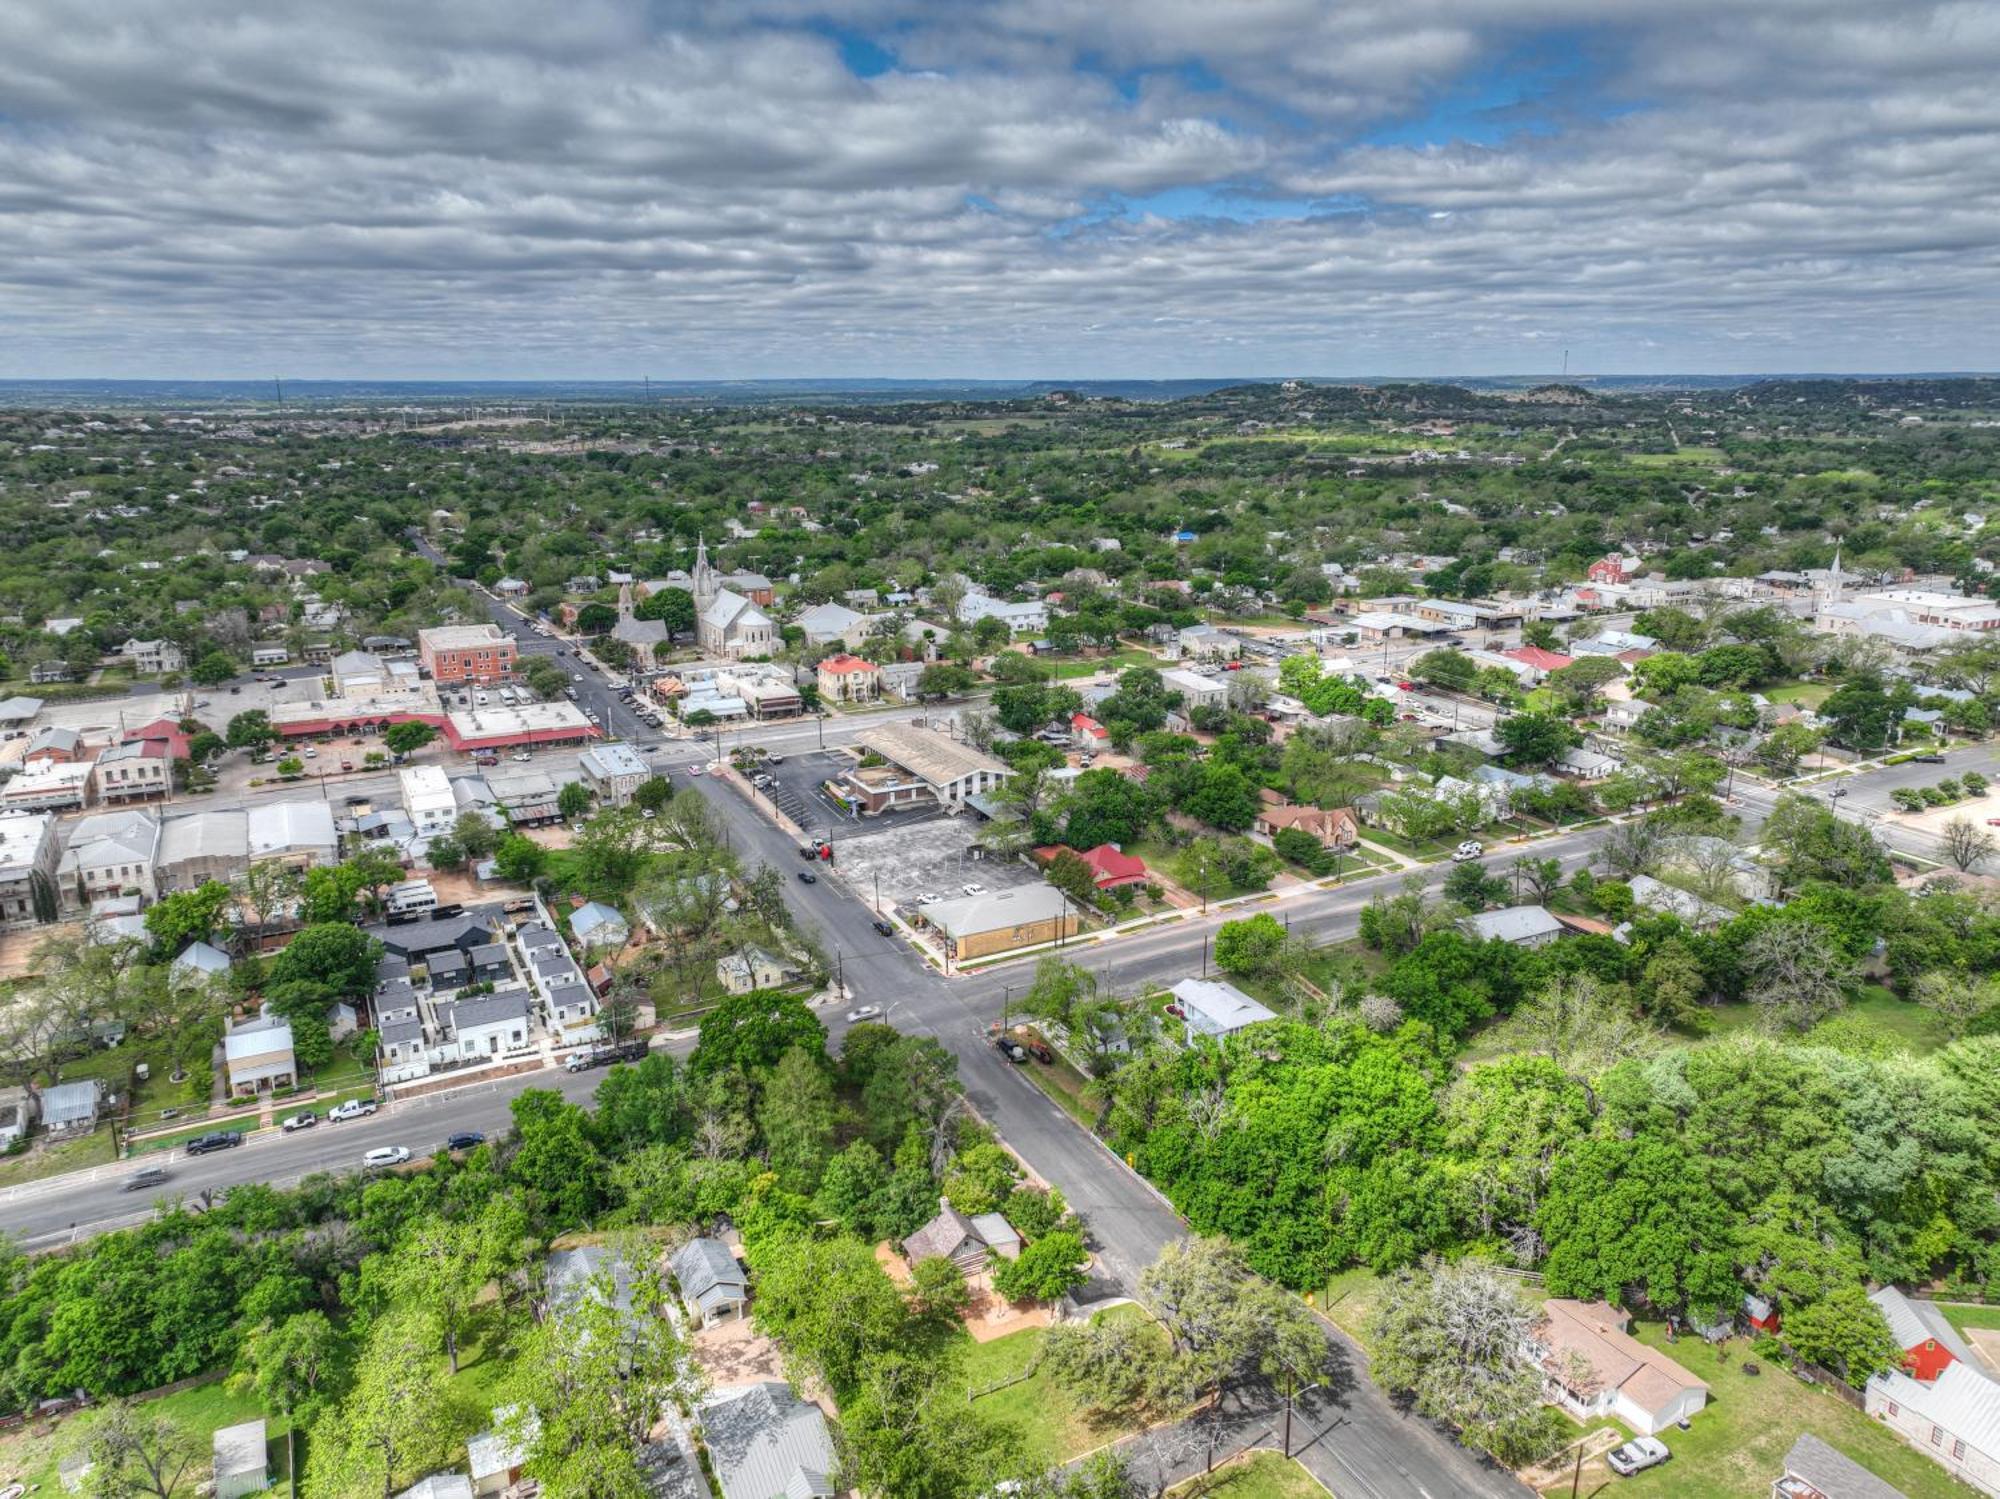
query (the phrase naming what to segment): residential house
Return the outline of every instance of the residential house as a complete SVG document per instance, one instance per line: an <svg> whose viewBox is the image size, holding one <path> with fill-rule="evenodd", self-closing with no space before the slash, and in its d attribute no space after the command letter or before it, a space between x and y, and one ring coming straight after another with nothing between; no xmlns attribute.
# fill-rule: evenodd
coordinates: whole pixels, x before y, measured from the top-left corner
<svg viewBox="0 0 2000 1499"><path fill-rule="evenodd" d="M1597 780L1610 776L1619 768L1619 761L1613 756L1579 746L1566 749L1556 763L1556 769L1585 781Z"/></svg>
<svg viewBox="0 0 2000 1499"><path fill-rule="evenodd" d="M715 970L719 981L727 993L740 994L781 986L794 976L794 971L780 959L759 947L752 945L723 956L716 961Z"/></svg>
<svg viewBox="0 0 2000 1499"><path fill-rule="evenodd" d="M820 700L831 703L871 703L881 698L881 670L875 664L857 656L843 653L822 660L815 669Z"/></svg>
<svg viewBox="0 0 2000 1499"><path fill-rule="evenodd" d="M119 652L132 666L138 676L155 677L179 672L184 669L185 657L181 647L173 641L161 639L142 641L135 638L126 640L119 648Z"/></svg>
<svg viewBox="0 0 2000 1499"><path fill-rule="evenodd" d="M1099 750L1108 745L1110 736L1104 725L1088 714L1079 711L1072 714L1069 723L1070 732L1076 741L1087 752Z"/></svg>
<svg viewBox="0 0 2000 1499"><path fill-rule="evenodd" d="M31 685L49 685L70 682L73 677L72 669L64 662L52 660L35 663L31 668L29 678Z"/></svg>
<svg viewBox="0 0 2000 1499"><path fill-rule="evenodd" d="M739 1320L745 1315L749 1301L748 1276L731 1249L719 1238L705 1236L692 1239L671 1255L669 1262L683 1301L697 1326L709 1326L721 1322Z"/></svg>
<svg viewBox="0 0 2000 1499"><path fill-rule="evenodd" d="M1163 686L1168 691L1180 695L1182 716L1199 708L1220 707L1226 704L1228 692L1227 684L1219 679L1181 668L1167 668L1160 673Z"/></svg>
<svg viewBox="0 0 2000 1499"><path fill-rule="evenodd" d="M1479 941L1498 940L1523 947L1540 947L1557 940L1567 928L1542 905L1525 905L1469 914L1461 923L1468 936Z"/></svg>
<svg viewBox="0 0 2000 1499"><path fill-rule="evenodd" d="M1499 652L1501 656L1527 667L1534 673L1533 681L1539 682L1546 679L1549 674L1573 664L1574 656L1530 645L1523 646Z"/></svg>
<svg viewBox="0 0 2000 1499"><path fill-rule="evenodd" d="M1169 990L1182 1013L1185 1043L1192 1046L1197 1036L1206 1036L1218 1041L1249 1026L1278 1018L1275 1013L1226 981L1191 978L1178 981Z"/></svg>
<svg viewBox="0 0 2000 1499"><path fill-rule="evenodd" d="M469 1479L465 1474L453 1471L428 1475L397 1495L394 1499L473 1499L473 1490Z"/></svg>
<svg viewBox="0 0 2000 1499"><path fill-rule="evenodd" d="M1954 1476L1984 1494L2000 1496L2000 1385L1966 1362L1954 1361L1944 1367L1936 1380L1926 1383L1901 1372L1879 1373L1869 1381L1864 1392L1865 1412L1883 1423Z"/></svg>
<svg viewBox="0 0 2000 1499"><path fill-rule="evenodd" d="M1067 853L1079 858L1090 868L1095 889L1108 890L1128 886L1143 886L1151 877L1142 858L1124 853L1113 844L1105 843L1080 852L1063 845L1051 845L1038 848L1033 852L1037 862L1046 867L1059 855Z"/></svg>
<svg viewBox="0 0 2000 1499"><path fill-rule="evenodd" d="M1242 653L1242 642L1238 636L1207 624L1199 624L1180 629L1176 637L1180 658L1187 661L1206 662L1238 660Z"/></svg>
<svg viewBox="0 0 2000 1499"><path fill-rule="evenodd" d="M51 1137L59 1138L90 1133L96 1127L99 1108L103 1100L103 1082L94 1078L59 1084L44 1090L39 1101L44 1131Z"/></svg>
<svg viewBox="0 0 2000 1499"><path fill-rule="evenodd" d="M699 1414L706 1447L723 1499L831 1499L840 1465L820 1407L799 1399L784 1382L767 1381L720 1391L704 1403Z"/></svg>
<svg viewBox="0 0 2000 1499"><path fill-rule="evenodd" d="M884 662L878 665L878 674L881 692L903 701L913 701L917 697L923 672L930 663L924 660Z"/></svg>
<svg viewBox="0 0 2000 1499"><path fill-rule="evenodd" d="M580 947L587 949L616 949L624 946L630 938L629 924L616 908L594 901L575 909L570 918L571 931Z"/></svg>
<svg viewBox="0 0 2000 1499"><path fill-rule="evenodd" d="M1636 874L1628 881L1635 903L1644 909L1672 914L1696 930L1707 930L1731 920L1735 913L1727 908L1705 900L1690 892L1665 883L1650 875Z"/></svg>
<svg viewBox="0 0 2000 1499"><path fill-rule="evenodd" d="M961 623L970 626L985 618L995 618L1006 624L1012 633L1038 633L1047 629L1048 613L1046 604L1040 600L1018 601L1003 601L977 591L967 591L957 605L957 617Z"/></svg>
<svg viewBox="0 0 2000 1499"><path fill-rule="evenodd" d="M530 994L519 987L451 1002L449 1019L452 1042L456 1056L462 1060L488 1059L523 1051L531 1045Z"/></svg>
<svg viewBox="0 0 2000 1499"><path fill-rule="evenodd" d="M1631 582L1643 569L1644 563L1640 557L1611 553L1590 564L1587 570L1589 580L1596 583L1625 584Z"/></svg>
<svg viewBox="0 0 2000 1499"><path fill-rule="evenodd" d="M1952 1362L1966 1362L1977 1368L1980 1362L1935 1303L1910 1298L1891 1285L1870 1293L1869 1298L1881 1311L1903 1353L1903 1369L1918 1381L1934 1381Z"/></svg>
<svg viewBox="0 0 2000 1499"><path fill-rule="evenodd" d="M654 776L651 768L635 749L622 741L593 745L579 756L578 766L586 784L603 807L620 808L628 806L639 786Z"/></svg>
<svg viewBox="0 0 2000 1499"><path fill-rule="evenodd" d="M1260 804L1253 825L1255 831L1269 838L1285 830L1303 831L1314 838L1325 849L1352 849L1358 841L1358 823L1350 808L1323 809L1307 805L1282 802L1277 804Z"/></svg>
<svg viewBox="0 0 2000 1499"><path fill-rule="evenodd" d="M29 1133L35 1120L38 1102L36 1096L23 1086L0 1087L0 1149L10 1148Z"/></svg>
<svg viewBox="0 0 2000 1499"><path fill-rule="evenodd" d="M493 1428L468 1439L468 1466L472 1493L482 1499L501 1494L519 1482L534 1438L539 1435L539 1419L531 1412L521 1426L518 1438L507 1434L520 1410L517 1405L498 1407L492 1412Z"/></svg>
<svg viewBox="0 0 2000 1499"><path fill-rule="evenodd" d="M198 939L188 944L173 960L169 967L169 977L176 983L200 983L219 978L231 971L233 963L229 956L205 940Z"/></svg>
<svg viewBox="0 0 2000 1499"><path fill-rule="evenodd" d="M101 900L134 894L146 904L156 899L155 860L160 838L160 821L148 811L128 810L99 813L84 817L69 827L69 840L57 867L63 903L72 908L86 908Z"/></svg>
<svg viewBox="0 0 2000 1499"><path fill-rule="evenodd" d="M1773 1482L1770 1499L1908 1499L1906 1495L1811 1432L1801 1433L1785 1457L1783 1472Z"/></svg>
<svg viewBox="0 0 2000 1499"><path fill-rule="evenodd" d="M1612 700L1605 704L1600 716L1603 727L1608 731L1622 734L1630 732L1653 706L1642 700Z"/></svg>
<svg viewBox="0 0 2000 1499"><path fill-rule="evenodd" d="M947 958L962 961L1046 943L1075 935L1079 925L1078 911L1066 895L1044 883L937 902L919 908L918 917L941 935Z"/></svg>
<svg viewBox="0 0 2000 1499"><path fill-rule="evenodd" d="M1534 1333L1532 1352L1547 1376L1544 1396L1580 1421L1610 1415L1638 1434L1650 1436L1700 1411L1706 1405L1708 1386L1682 1366L1629 1334L1629 1314L1604 1302L1551 1298L1542 1303L1544 1317Z"/></svg>
<svg viewBox="0 0 2000 1499"><path fill-rule="evenodd" d="M969 1277L985 1270L994 1255L1014 1259L1021 1249L1018 1235L999 1212L968 1216L955 1209L947 1199L940 1199L940 1213L922 1228L903 1241L904 1258L913 1266L926 1258L948 1259Z"/></svg>
<svg viewBox="0 0 2000 1499"><path fill-rule="evenodd" d="M216 1430L212 1437L214 1499L236 1499L268 1489L272 1485L265 1420L258 1418Z"/></svg>
<svg viewBox="0 0 2000 1499"><path fill-rule="evenodd" d="M292 1030L289 1022L268 1013L228 1029L223 1040L228 1087L232 1097L253 1097L259 1093L293 1087L298 1079Z"/></svg>

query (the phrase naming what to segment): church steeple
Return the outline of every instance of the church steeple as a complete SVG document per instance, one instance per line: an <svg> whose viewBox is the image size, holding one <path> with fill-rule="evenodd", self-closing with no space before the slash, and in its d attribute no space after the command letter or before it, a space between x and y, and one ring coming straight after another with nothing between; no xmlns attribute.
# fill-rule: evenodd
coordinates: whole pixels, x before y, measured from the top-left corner
<svg viewBox="0 0 2000 1499"><path fill-rule="evenodd" d="M719 591L719 585L707 554L704 537L698 536L698 547L692 574L692 594L698 613L713 601Z"/></svg>

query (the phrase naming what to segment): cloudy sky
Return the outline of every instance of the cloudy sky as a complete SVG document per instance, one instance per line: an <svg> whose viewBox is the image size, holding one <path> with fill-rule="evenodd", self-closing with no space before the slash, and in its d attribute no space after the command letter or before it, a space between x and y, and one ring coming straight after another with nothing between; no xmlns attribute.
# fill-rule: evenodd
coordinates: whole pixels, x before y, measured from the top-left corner
<svg viewBox="0 0 2000 1499"><path fill-rule="evenodd" d="M831 8L792 0L9 0L0 7L0 377L364 377L1155 376L1547 372L1640 372L1987 369L2000 359L2000 0L1353 0L858 0Z"/></svg>

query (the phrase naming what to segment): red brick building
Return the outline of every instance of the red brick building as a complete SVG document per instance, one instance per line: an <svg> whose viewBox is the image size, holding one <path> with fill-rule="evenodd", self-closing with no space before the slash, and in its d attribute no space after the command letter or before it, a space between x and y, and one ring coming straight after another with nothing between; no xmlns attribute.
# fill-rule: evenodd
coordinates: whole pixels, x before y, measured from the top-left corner
<svg viewBox="0 0 2000 1499"><path fill-rule="evenodd" d="M490 683L512 677L517 661L516 643L493 624L438 627L419 631L419 661L439 684Z"/></svg>

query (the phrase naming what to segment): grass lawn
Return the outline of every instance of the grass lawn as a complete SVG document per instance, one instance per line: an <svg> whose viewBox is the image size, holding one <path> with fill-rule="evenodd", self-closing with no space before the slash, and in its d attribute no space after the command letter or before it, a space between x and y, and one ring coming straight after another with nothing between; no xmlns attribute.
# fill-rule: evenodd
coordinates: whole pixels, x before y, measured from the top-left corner
<svg viewBox="0 0 2000 1499"><path fill-rule="evenodd" d="M2000 1330L2000 1305L1978 1305L1937 1302L1938 1306L1952 1326L1962 1333L1971 1328Z"/></svg>
<svg viewBox="0 0 2000 1499"><path fill-rule="evenodd" d="M116 1159L111 1128L105 1124L90 1135L52 1145L41 1145L18 1154L0 1157L0 1186L13 1185L112 1162Z"/></svg>
<svg viewBox="0 0 2000 1499"><path fill-rule="evenodd" d="M1033 1060L1017 1070L1023 1073L1067 1113L1087 1130L1094 1127L1098 1111L1083 1100L1082 1091L1088 1080L1060 1054L1056 1054L1053 1064L1044 1064Z"/></svg>
<svg viewBox="0 0 2000 1499"><path fill-rule="evenodd" d="M1774 704L1796 704L1809 708L1817 708L1835 689L1836 684L1823 682L1791 682L1762 689L1763 695Z"/></svg>
<svg viewBox="0 0 2000 1499"><path fill-rule="evenodd" d="M1330 1492L1296 1461L1268 1451L1256 1451L1219 1467L1211 1474L1192 1479L1168 1491L1176 1499L1193 1499L1218 1496L1222 1499L1321 1499Z"/></svg>
<svg viewBox="0 0 2000 1499"><path fill-rule="evenodd" d="M288 1478L286 1433L288 1427L284 1417L266 1412L255 1396L236 1396L219 1380L148 1402L142 1408L167 1415L195 1435L205 1449L215 1430L266 1415L274 1488L282 1488ZM0 1438L0 1486L19 1480L32 1491L61 1494L55 1468L71 1442L80 1439L80 1417L66 1418L46 1435L37 1435L33 1424Z"/></svg>
<svg viewBox="0 0 2000 1499"><path fill-rule="evenodd" d="M1946 1499L1968 1492L1928 1458L1832 1395L1804 1384L1784 1370L1765 1364L1762 1376L1752 1377L1741 1372L1750 1350L1746 1339L1733 1339L1718 1349L1686 1339L1668 1346L1660 1323L1633 1323L1634 1335L1674 1358L1710 1386L1710 1400L1688 1431L1670 1431L1663 1436L1674 1454L1671 1462L1636 1476L1626 1484L1639 1499L1704 1499L1716 1495L1747 1495L1766 1492L1788 1449L1801 1432L1810 1431L1915 1499Z"/></svg>
<svg viewBox="0 0 2000 1499"><path fill-rule="evenodd" d="M1318 1300L1318 1309L1367 1350L1366 1325L1374 1310L1380 1295L1381 1277L1365 1267L1355 1267L1338 1273L1330 1279L1323 1294Z"/></svg>
<svg viewBox="0 0 2000 1499"><path fill-rule="evenodd" d="M1059 680L1084 678L1107 672L1121 671L1132 666L1159 666L1160 658L1150 652L1128 647L1107 655L1053 663L1054 676Z"/></svg>
<svg viewBox="0 0 2000 1499"><path fill-rule="evenodd" d="M1089 1421L1047 1376L1038 1371L995 1392L978 1397L973 1403L980 1414L1013 1427L1017 1442L1015 1450L1035 1464L1054 1464L1079 1455L1123 1435L1128 1428L1118 1423L1100 1425ZM967 1391L977 1391L1024 1372L1035 1362L1046 1333L1043 1329L1028 1329L983 1344L965 1338L963 1363L952 1385L937 1398L956 1401L965 1400ZM1123 1306L1101 1312L1100 1319L1143 1318L1137 1307Z"/></svg>
<svg viewBox="0 0 2000 1499"><path fill-rule="evenodd" d="M1921 1056L1935 1051L1949 1043L1949 1030L1935 1014L1912 1002L1903 1000L1881 985L1868 984L1837 1016L1822 1024L1840 1024L1879 1037L1893 1049ZM1755 1006L1747 1002L1734 1002L1712 1007L1710 1037L1757 1029L1760 1017ZM1814 1033L1809 1032L1803 1039L1810 1044Z"/></svg>

